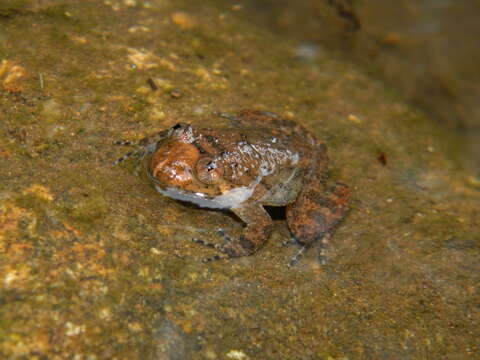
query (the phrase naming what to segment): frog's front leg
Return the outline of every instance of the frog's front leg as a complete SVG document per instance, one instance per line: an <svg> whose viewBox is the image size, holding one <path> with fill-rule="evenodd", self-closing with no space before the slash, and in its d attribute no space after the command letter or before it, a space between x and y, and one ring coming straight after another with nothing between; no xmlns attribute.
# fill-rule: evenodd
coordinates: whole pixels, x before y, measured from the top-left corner
<svg viewBox="0 0 480 360"><path fill-rule="evenodd" d="M270 216L261 204L254 202L250 203L246 202L235 208L230 210L241 219L246 225L240 237L236 238L225 237L225 243L217 245L198 239L193 239L193 241L202 245L214 248L220 251L230 258L246 256L253 254L266 242L270 233L272 224L272 220ZM207 259L206 261L215 260L221 258L219 256Z"/></svg>
<svg viewBox="0 0 480 360"><path fill-rule="evenodd" d="M252 203L245 203L235 208L231 209L246 225L241 236L236 240L231 241L225 245L225 252L231 257L247 256L256 252L266 241L271 231L272 224L272 220L270 216L261 204L254 202Z"/></svg>
<svg viewBox="0 0 480 360"><path fill-rule="evenodd" d="M131 158L138 158L142 159L146 155L154 152L158 142L166 137L168 133L168 130L165 130L158 133L146 137L137 142L133 141L125 140L118 140L113 142L114 145L129 146L135 146L139 148L137 150L131 151L116 160L112 165L116 165L122 162Z"/></svg>

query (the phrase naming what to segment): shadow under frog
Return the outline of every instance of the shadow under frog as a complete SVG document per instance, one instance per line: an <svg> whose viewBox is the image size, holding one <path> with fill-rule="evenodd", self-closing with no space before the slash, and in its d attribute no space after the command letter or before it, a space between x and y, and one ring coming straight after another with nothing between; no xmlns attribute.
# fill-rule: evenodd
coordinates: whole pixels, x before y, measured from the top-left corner
<svg viewBox="0 0 480 360"><path fill-rule="evenodd" d="M240 237L234 238L224 235L224 243L216 244L199 239L191 239L195 242L218 250L222 254L207 258L206 262L222 258L234 258L253 254L267 241L273 221L263 206L286 206L286 221L293 237L288 243L298 243L302 246L287 265L292 266L299 260L302 253L317 242L321 245L320 262L326 263L325 249L334 231L348 211L349 191L347 185L337 184L327 187L328 160L326 146L297 123L279 117L273 113L254 110L244 110L235 115L217 114L232 121L229 129L197 129L188 124L180 123L140 141L140 150L129 153L117 160L115 164L132 157L144 158L148 177L161 194L176 199L193 203L201 207L230 210L240 218L246 225ZM129 142L115 142L124 145L133 145Z"/></svg>

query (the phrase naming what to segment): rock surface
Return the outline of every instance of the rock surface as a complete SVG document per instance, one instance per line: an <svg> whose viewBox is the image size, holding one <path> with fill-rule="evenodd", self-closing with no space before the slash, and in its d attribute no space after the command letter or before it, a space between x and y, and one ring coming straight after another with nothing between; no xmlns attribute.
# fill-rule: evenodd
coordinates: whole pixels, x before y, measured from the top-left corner
<svg viewBox="0 0 480 360"><path fill-rule="evenodd" d="M0 10L0 357L11 359L361 359L472 359L479 356L479 228L480 180L461 167L459 156L460 141L453 135L440 131L431 119L399 100L390 90L355 67L321 51L313 61L300 61L295 55L295 46L239 18L240 6L220 11L213 2L154 0L96 1L6 1ZM212 254L190 242L191 237L217 239L217 227L238 235L242 224L227 214L186 205L160 196L136 170L134 163L115 167L111 163L124 152L111 144L115 139L134 139L182 121L205 125L213 124L212 111L234 112L243 108L265 109L296 119L329 143L333 178L342 179L353 188L353 210L335 235L328 266L319 267L313 250L295 269L286 268L293 251L280 245L289 235L284 221L277 221L270 241L256 256L204 265L200 260Z"/></svg>
<svg viewBox="0 0 480 360"><path fill-rule="evenodd" d="M415 1L405 0L390 2L379 0L302 0L293 2L288 0L243 0L242 5L250 21L300 43L300 49L312 48L333 50L345 58L358 63L386 81L409 101L423 108L442 126L462 135L462 145L465 165L471 167L478 175L480 171L480 108L477 103L480 96L480 44L477 35L480 31L480 6L479 2L447 0L438 1L424 0Z"/></svg>

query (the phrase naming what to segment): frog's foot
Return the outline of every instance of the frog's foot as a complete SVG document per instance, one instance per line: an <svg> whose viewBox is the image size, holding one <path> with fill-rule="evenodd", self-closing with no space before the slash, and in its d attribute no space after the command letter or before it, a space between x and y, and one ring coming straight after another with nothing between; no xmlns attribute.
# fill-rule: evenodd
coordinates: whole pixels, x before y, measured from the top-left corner
<svg viewBox="0 0 480 360"><path fill-rule="evenodd" d="M243 222L247 224L240 236L233 238L225 234L224 230L219 228L219 233L224 239L223 243L219 244L209 242L199 239L191 239L196 243L212 248L224 254L218 258L233 258L247 256L251 255L259 249L267 239L270 232L272 220L264 208L257 203L245 203L238 207L231 209ZM214 257L206 262L218 259Z"/></svg>
<svg viewBox="0 0 480 360"><path fill-rule="evenodd" d="M310 246L305 245L300 243L293 235L291 238L282 242L282 246L286 247L291 246L300 246L300 248L291 259L288 263L287 267L292 267L296 265L300 260L303 256L304 253Z"/></svg>
<svg viewBox="0 0 480 360"><path fill-rule="evenodd" d="M292 237L289 241L288 239L289 244L287 245L294 244L301 245L301 247L292 257L287 265L290 268L296 265L301 259L309 248L312 247L313 243L306 244L302 244ZM319 241L318 247L320 247L318 255L318 260L319 264L323 266L327 264L327 247L330 239L332 235L331 233L326 233ZM284 242L285 243L288 241Z"/></svg>
<svg viewBox="0 0 480 360"><path fill-rule="evenodd" d="M287 265L290 268L294 266L299 262L306 252L312 245L313 244L304 244L300 242L293 236L291 238L282 242L282 245L286 247L289 246L299 246L300 248L291 258ZM326 263L326 258L323 252L321 253L319 257L319 261L321 265L325 265ZM324 249L323 245L321 251L323 251L324 251L325 247Z"/></svg>
<svg viewBox="0 0 480 360"><path fill-rule="evenodd" d="M138 141L118 140L113 142L114 145L127 146L135 146L139 149L130 152L121 157L114 162L113 165L116 165L128 159L132 158L136 158L143 159L144 156L155 151L157 143L161 140L165 138L171 129L162 131L152 135L146 137ZM174 129L174 127L171 128Z"/></svg>
<svg viewBox="0 0 480 360"><path fill-rule="evenodd" d="M295 266L299 261L303 255L303 253L307 250L307 246L305 245L303 245L300 249L291 259L287 265L289 268Z"/></svg>
<svg viewBox="0 0 480 360"><path fill-rule="evenodd" d="M318 247L319 245L318 260L321 266L328 264L327 263L328 259L327 255L328 245L332 236L333 236L334 229L331 230L331 231L327 233L320 239L319 240Z"/></svg>
<svg viewBox="0 0 480 360"><path fill-rule="evenodd" d="M140 149L128 152L128 153L119 158L115 161L114 160L113 165L116 165L128 159L133 158L141 158L146 154L146 150L144 148L140 148ZM139 144L138 143L126 140L119 140L113 142L114 145L127 146L139 146Z"/></svg>
<svg viewBox="0 0 480 360"><path fill-rule="evenodd" d="M221 237L222 236L224 240L222 244L215 243L196 238L192 238L192 241L197 244L210 248L215 249L223 254L218 254L214 256L203 259L202 262L207 263L219 260L226 259L230 257L224 249L224 246L232 241L230 236L227 235L223 229L218 229L217 231Z"/></svg>
<svg viewBox="0 0 480 360"><path fill-rule="evenodd" d="M122 162L128 159L133 158L143 158L144 154L145 156L145 152L142 148L141 150L133 151L129 152L116 160L116 161L113 162L113 165L117 165Z"/></svg>
<svg viewBox="0 0 480 360"><path fill-rule="evenodd" d="M211 257L204 259L203 262L206 263L213 261L224 259L241 257L250 255L255 252L254 248L248 240L242 235L238 238L233 238L226 234L223 229L217 229L218 233L223 237L223 243L215 243L196 238L193 238L192 241L197 244L210 248L214 249L220 252L221 254Z"/></svg>
<svg viewBox="0 0 480 360"><path fill-rule="evenodd" d="M282 246L286 247L289 246L295 245L299 245L299 243L295 237L291 237L291 238L282 242Z"/></svg>
<svg viewBox="0 0 480 360"><path fill-rule="evenodd" d="M199 244L206 247L213 248L223 253L215 255L214 256L208 257L202 260L203 263L208 263L210 262L229 258L228 254L224 253L222 249L222 245L209 242L207 242L201 239L193 238L192 241L197 244Z"/></svg>
<svg viewBox="0 0 480 360"><path fill-rule="evenodd" d="M138 144L138 143L128 140L117 140L113 142L114 145L125 146L137 146Z"/></svg>
<svg viewBox="0 0 480 360"><path fill-rule="evenodd" d="M237 241L232 240L228 235L224 235L224 242L220 244L211 242L196 238L193 238L192 241L197 244L210 248L214 249L220 252L220 254L207 258L201 261L205 263L223 259L234 258L243 256L247 256L251 254L251 252L245 249L240 245L242 237Z"/></svg>

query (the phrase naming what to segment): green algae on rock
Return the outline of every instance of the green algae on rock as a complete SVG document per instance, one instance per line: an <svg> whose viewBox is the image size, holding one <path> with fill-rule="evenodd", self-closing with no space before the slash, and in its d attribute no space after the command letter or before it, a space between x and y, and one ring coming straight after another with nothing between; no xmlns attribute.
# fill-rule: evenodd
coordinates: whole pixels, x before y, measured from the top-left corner
<svg viewBox="0 0 480 360"><path fill-rule="evenodd" d="M32 11L0 19L2 58L25 69L26 76L16 78L17 89L0 86L0 301L0 357L16 359L25 358L148 359L171 353L172 346L191 359L239 357L270 359L341 358L474 358L478 352L479 222L478 218L479 190L474 175L463 169L458 159L459 139L436 128L429 117L399 100L393 92L355 67L322 50L311 62L298 61L293 55L295 46L240 19L238 8L218 10L216 2L168 1L62 1L63 7L53 7L55 2L27 2ZM241 108L258 108L294 118L329 145L335 176L352 186L352 212L336 233L329 266L321 268L313 251L292 272L285 269L291 252L280 245L291 236L283 222L273 221L272 238L257 256L206 265L198 261L209 254L192 245L190 238L212 238L219 227L235 236L242 232L238 221L223 213L194 207L161 197L132 167L113 167L110 160L120 154L111 143L117 139L140 139L145 135L187 120L196 126L207 127L217 125L209 115L213 111L231 112ZM55 100L57 115L45 122L42 103ZM182 11L195 19L195 27L180 28L185 19L171 16ZM140 68L131 54L152 54L145 66ZM169 91L179 88L186 96L171 98ZM147 86L150 78L158 85L157 91ZM378 162L379 150L385 155L386 163ZM45 81L40 87L39 73Z"/></svg>

